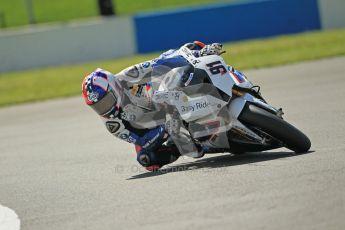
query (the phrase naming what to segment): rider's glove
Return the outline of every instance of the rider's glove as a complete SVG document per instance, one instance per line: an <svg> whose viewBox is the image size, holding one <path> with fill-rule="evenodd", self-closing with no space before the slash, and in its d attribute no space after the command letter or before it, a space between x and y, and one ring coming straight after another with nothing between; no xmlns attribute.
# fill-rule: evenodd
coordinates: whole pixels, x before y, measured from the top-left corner
<svg viewBox="0 0 345 230"><path fill-rule="evenodd" d="M213 55L219 55L221 54L223 45L219 43L212 43L211 45L207 45L203 48L202 48L200 52L200 56Z"/></svg>

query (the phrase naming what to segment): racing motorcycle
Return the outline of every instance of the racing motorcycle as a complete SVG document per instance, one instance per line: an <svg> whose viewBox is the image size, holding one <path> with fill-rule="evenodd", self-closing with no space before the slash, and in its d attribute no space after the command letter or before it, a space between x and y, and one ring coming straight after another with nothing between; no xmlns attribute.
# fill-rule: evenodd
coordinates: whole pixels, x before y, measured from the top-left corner
<svg viewBox="0 0 345 230"><path fill-rule="evenodd" d="M164 105L159 110L165 109L163 114L172 114L174 110L185 129L189 132L194 143L206 147L208 153L229 152L235 154L268 150L285 147L297 153L307 152L311 145L309 138L296 128L283 119L283 111L270 106L260 93L260 87L252 84L243 73L234 69L225 63L224 59L219 55L214 55L195 57L190 49L182 47L178 50L179 58L183 59L179 67L156 73L152 81L157 87L151 100L158 105Z"/></svg>

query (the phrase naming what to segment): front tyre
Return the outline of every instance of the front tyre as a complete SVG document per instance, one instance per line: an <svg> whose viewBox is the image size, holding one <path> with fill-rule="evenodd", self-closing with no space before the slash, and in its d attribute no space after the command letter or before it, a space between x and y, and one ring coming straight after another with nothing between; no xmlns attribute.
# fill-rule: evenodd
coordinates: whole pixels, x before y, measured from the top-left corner
<svg viewBox="0 0 345 230"><path fill-rule="evenodd" d="M296 128L287 122L275 115L253 104L247 103L240 115L239 120L243 123L260 129L275 138L284 143L285 147L297 153L304 153L308 151L311 147L311 143L308 137Z"/></svg>

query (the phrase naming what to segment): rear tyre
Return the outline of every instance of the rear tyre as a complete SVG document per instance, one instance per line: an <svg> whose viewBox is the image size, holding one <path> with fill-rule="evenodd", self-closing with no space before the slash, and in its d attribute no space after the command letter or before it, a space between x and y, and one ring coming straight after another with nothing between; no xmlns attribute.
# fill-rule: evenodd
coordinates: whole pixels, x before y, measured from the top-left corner
<svg viewBox="0 0 345 230"><path fill-rule="evenodd" d="M239 120L245 124L248 124L255 127L260 129L275 138L284 143L285 147L297 153L304 153L308 151L311 147L311 143L308 137L296 128L287 122L275 115L267 111L252 104L247 103L239 117Z"/></svg>

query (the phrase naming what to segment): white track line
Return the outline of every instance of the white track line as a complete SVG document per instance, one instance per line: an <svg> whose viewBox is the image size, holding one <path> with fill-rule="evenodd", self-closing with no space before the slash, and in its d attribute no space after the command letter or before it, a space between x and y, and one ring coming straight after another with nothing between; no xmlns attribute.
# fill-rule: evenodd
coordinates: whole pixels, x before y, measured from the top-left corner
<svg viewBox="0 0 345 230"><path fill-rule="evenodd" d="M11 209L0 205L0 230L19 230L20 228L20 221L16 213L12 210Z"/></svg>

